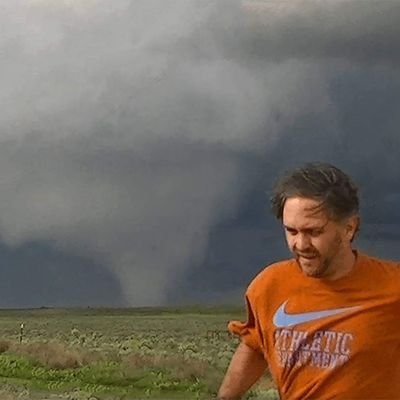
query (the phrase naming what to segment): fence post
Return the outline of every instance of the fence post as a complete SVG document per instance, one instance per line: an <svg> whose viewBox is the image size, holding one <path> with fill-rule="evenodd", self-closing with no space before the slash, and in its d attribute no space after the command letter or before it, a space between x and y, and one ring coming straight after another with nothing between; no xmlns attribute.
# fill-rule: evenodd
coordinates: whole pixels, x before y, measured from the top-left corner
<svg viewBox="0 0 400 400"><path fill-rule="evenodd" d="M21 323L20 328L20 332L19 341L21 345L23 339L24 333L24 323Z"/></svg>

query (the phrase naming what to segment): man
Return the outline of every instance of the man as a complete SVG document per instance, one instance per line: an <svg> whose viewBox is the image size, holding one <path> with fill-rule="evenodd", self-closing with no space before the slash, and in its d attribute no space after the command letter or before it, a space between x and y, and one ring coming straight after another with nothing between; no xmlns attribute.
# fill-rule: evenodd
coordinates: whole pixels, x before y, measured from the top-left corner
<svg viewBox="0 0 400 400"><path fill-rule="evenodd" d="M357 189L348 176L336 167L323 163L310 163L292 171L278 181L272 199L272 208L277 218L282 221L289 249L293 252L293 259L276 263L263 270L251 283L246 291L247 322L232 321L228 326L231 332L240 336L241 342L232 359L218 394L218 399L238 399L262 376L268 365L282 399L329 399L352 400L400 399L400 264L370 257L352 249L352 242L359 226L359 205Z"/></svg>

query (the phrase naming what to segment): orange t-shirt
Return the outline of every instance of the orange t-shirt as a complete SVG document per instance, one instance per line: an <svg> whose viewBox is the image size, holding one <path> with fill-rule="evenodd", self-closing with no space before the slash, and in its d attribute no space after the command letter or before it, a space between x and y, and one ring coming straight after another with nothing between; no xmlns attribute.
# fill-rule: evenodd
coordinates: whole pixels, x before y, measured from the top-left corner
<svg viewBox="0 0 400 400"><path fill-rule="evenodd" d="M358 253L354 269L345 277L332 281L304 276L294 259L280 262L265 268L250 284L246 293L248 322L231 321L228 328L231 332L240 336L242 341L263 354L268 364L282 399L354 400L400 399L400 263L381 260Z"/></svg>

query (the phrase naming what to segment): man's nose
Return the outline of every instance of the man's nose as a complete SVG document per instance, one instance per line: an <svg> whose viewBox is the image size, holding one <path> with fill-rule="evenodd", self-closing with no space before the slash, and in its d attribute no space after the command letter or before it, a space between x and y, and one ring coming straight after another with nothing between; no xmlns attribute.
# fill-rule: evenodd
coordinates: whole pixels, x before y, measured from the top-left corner
<svg viewBox="0 0 400 400"><path fill-rule="evenodd" d="M304 251L310 248L310 239L307 235L300 233L299 233L296 238L295 245L295 249L299 251Z"/></svg>

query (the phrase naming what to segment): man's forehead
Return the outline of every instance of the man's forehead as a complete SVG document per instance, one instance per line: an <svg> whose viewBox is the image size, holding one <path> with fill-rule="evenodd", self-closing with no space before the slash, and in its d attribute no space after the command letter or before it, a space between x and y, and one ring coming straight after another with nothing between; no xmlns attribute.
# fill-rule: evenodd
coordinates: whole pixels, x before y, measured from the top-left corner
<svg viewBox="0 0 400 400"><path fill-rule="evenodd" d="M328 219L322 220L324 219L311 219L307 220L303 219L301 220L287 221L283 221L283 225L286 229L293 230L304 231L315 230L319 230L325 228L331 221Z"/></svg>
<svg viewBox="0 0 400 400"><path fill-rule="evenodd" d="M284 224L292 222L292 223L300 220L304 222L308 221L309 224L316 224L326 223L330 220L329 215L326 211L322 205L320 201L314 199L295 197L286 200L283 211L283 220Z"/></svg>

